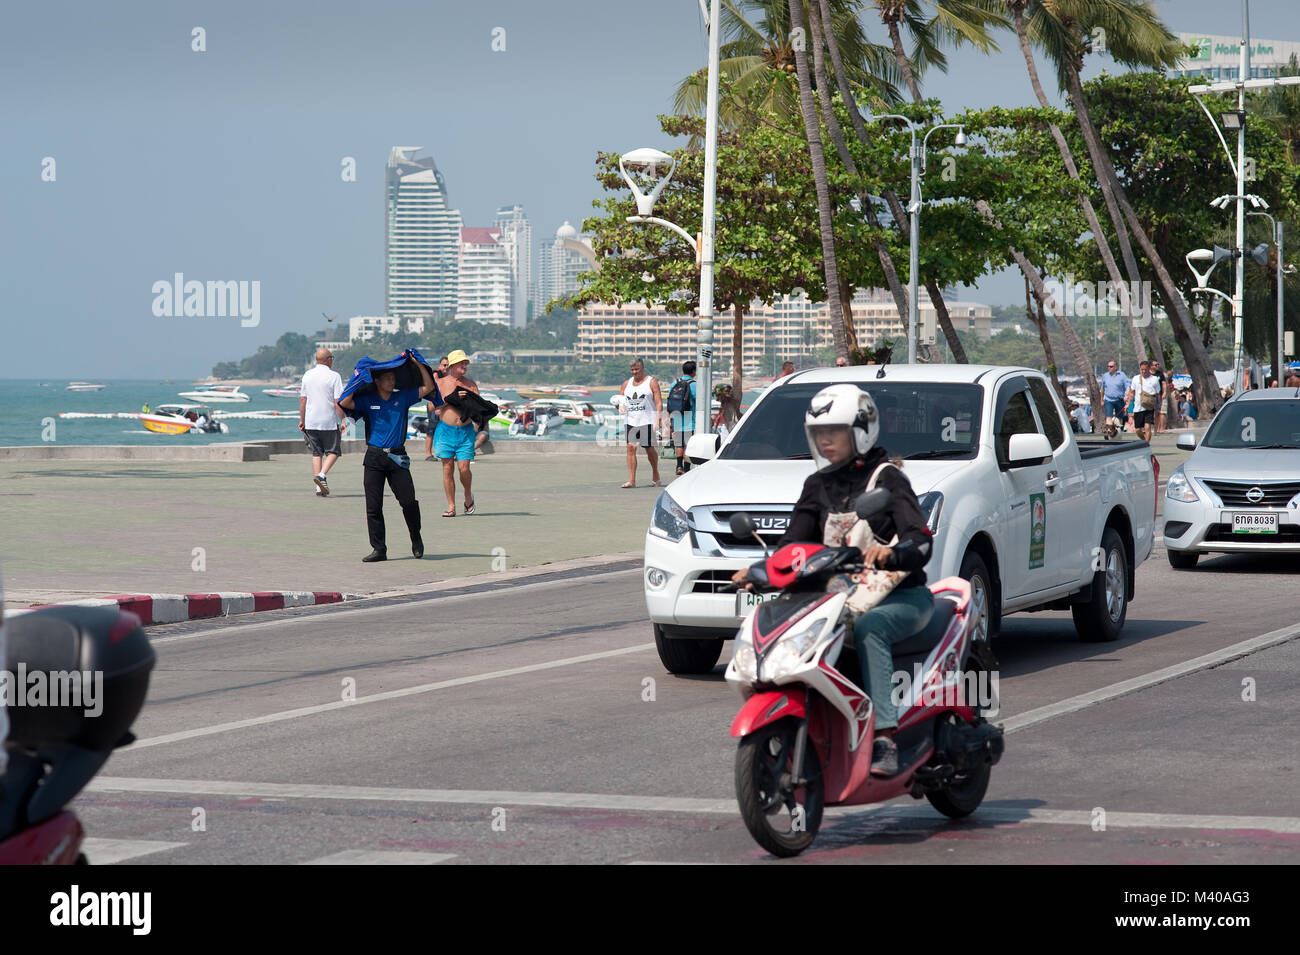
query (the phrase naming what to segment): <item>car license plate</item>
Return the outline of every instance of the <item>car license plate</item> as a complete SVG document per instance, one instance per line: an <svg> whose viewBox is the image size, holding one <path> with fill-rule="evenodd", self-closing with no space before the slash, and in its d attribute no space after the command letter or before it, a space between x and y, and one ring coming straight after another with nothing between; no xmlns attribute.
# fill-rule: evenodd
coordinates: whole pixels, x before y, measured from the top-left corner
<svg viewBox="0 0 1300 955"><path fill-rule="evenodd" d="M755 607L764 602L776 599L780 594L776 592L763 593L744 590L737 592L737 615L744 616Z"/></svg>
<svg viewBox="0 0 1300 955"><path fill-rule="evenodd" d="M1277 514L1273 513L1231 513L1232 530L1233 534L1278 534Z"/></svg>

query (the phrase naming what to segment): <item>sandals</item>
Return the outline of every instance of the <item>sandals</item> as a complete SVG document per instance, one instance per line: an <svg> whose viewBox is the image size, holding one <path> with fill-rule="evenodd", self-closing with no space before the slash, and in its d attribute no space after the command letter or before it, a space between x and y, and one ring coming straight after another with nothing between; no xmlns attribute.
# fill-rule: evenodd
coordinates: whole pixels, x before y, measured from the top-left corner
<svg viewBox="0 0 1300 955"><path fill-rule="evenodd" d="M637 485L631 482L628 482L621 485L620 487L625 489L628 488L633 488Z"/></svg>
<svg viewBox="0 0 1300 955"><path fill-rule="evenodd" d="M475 513L476 501L473 497L465 503L464 509L464 513L468 515Z"/></svg>
<svg viewBox="0 0 1300 955"><path fill-rule="evenodd" d="M441 517L448 518L453 518L457 515L454 506L442 513Z"/></svg>

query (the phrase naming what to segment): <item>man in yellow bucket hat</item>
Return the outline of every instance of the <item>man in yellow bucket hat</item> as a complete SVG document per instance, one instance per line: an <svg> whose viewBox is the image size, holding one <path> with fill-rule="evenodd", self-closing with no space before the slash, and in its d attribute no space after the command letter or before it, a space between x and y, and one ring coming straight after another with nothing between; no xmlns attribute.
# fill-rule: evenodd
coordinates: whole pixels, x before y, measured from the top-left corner
<svg viewBox="0 0 1300 955"><path fill-rule="evenodd" d="M475 513L476 503L471 490L472 480L470 465L475 456L477 432L474 424L463 411L446 403L436 409L439 421L434 438L434 454L442 461L443 483L448 505L443 517L456 517L455 474L459 473L464 492L464 513L471 514ZM478 384L466 376L470 358L463 350L457 349L447 354L447 375L436 379L436 384L445 401L463 391L479 395Z"/></svg>

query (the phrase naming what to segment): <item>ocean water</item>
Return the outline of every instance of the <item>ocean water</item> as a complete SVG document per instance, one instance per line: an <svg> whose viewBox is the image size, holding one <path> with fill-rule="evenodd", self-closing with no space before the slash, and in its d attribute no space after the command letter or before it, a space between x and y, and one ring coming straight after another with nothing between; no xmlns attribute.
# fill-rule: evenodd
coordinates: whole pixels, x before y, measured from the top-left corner
<svg viewBox="0 0 1300 955"><path fill-rule="evenodd" d="M240 389L252 396L249 402L209 404L218 413L276 410L291 412L288 417L277 419L229 419L227 434L160 435L145 430L138 420L118 418L67 419L58 417L61 412L115 413L120 412L138 413L145 402L155 408L164 403L196 402L180 397L178 392L198 390L191 379L182 378L169 381L96 379L107 387L97 392L67 392L68 380L0 380L0 446L79 445L180 445L298 438L297 400L271 397L262 392L263 385L242 385ZM596 440L601 429L590 425L566 424L542 438L515 439L494 430L492 440ZM615 388L593 388L589 400L599 412L614 414L608 402ZM507 400L519 399L515 391L485 387Z"/></svg>

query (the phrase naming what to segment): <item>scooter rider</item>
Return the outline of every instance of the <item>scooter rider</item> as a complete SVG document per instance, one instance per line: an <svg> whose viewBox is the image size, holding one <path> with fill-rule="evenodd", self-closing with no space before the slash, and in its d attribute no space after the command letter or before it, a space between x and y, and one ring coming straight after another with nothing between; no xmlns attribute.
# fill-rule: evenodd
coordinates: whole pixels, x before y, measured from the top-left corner
<svg viewBox="0 0 1300 955"><path fill-rule="evenodd" d="M932 554L932 537L910 482L897 466L881 468L875 484L892 492L893 506L873 516L868 524L878 540L889 541L897 534L896 546L873 544L863 548L863 563L868 568L911 571L882 602L855 620L854 639L862 669L863 684L874 704L876 737L873 745L871 773L888 777L898 772L898 750L892 738L899 719L892 697L892 646L920 632L929 622L935 608L923 568ZM827 546L840 546L857 519L853 502L865 490L873 474L889 461L887 450L877 444L880 419L872 397L851 383L821 389L811 400L804 426L812 456L819 469L807 478L787 530L778 545L819 540ZM732 579L743 585L748 569L741 569Z"/></svg>

